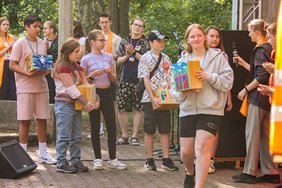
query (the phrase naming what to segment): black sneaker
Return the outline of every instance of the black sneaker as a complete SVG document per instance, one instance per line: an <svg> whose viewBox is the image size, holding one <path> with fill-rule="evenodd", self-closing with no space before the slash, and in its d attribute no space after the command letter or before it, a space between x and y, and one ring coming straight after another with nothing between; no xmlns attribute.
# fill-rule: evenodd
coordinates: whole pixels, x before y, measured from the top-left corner
<svg viewBox="0 0 282 188"><path fill-rule="evenodd" d="M56 171L58 172L71 173L75 173L79 170L75 167L74 166L70 166L68 162L65 162L63 165L59 166L58 165Z"/></svg>
<svg viewBox="0 0 282 188"><path fill-rule="evenodd" d="M178 167L174 165L173 160L172 162L171 158L162 158L162 161L161 168L172 171L178 170L179 168Z"/></svg>
<svg viewBox="0 0 282 188"><path fill-rule="evenodd" d="M80 161L74 164L72 164L72 168L73 167L77 168L79 172L86 172L90 169L86 166L84 166L84 164Z"/></svg>
<svg viewBox="0 0 282 188"><path fill-rule="evenodd" d="M241 173L232 177L233 181L239 183L247 183L251 184L258 183L259 181L259 179L254 176L244 173Z"/></svg>
<svg viewBox="0 0 282 188"><path fill-rule="evenodd" d="M258 178L259 180L259 182L271 183L275 183L276 184L280 183L280 175L278 174L266 174Z"/></svg>
<svg viewBox="0 0 282 188"><path fill-rule="evenodd" d="M187 175L186 173L184 183L184 188L194 188L195 184L195 180L194 177L195 179L195 174L193 175Z"/></svg>
<svg viewBox="0 0 282 188"><path fill-rule="evenodd" d="M154 159L152 158L148 158L146 161L144 166L146 170L157 170L156 166L154 162Z"/></svg>

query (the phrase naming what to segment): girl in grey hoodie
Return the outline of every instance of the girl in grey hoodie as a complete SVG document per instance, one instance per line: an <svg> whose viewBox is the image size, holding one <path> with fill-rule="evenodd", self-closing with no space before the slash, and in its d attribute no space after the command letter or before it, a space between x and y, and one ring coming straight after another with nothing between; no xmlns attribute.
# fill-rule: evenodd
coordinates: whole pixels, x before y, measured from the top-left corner
<svg viewBox="0 0 282 188"><path fill-rule="evenodd" d="M190 60L199 60L201 65L201 71L196 72L196 78L203 82L203 87L198 90L189 90L180 92L176 90L174 83L171 90L174 99L180 102L180 112L179 116L180 120L180 134L181 156L186 169L186 175L184 183L184 187L203 187L207 176L210 163L210 147L220 126L220 122L223 116L227 97L227 93L232 87L234 77L233 72L226 59L220 51L208 50L206 39L206 34L204 28L198 24L192 24L186 30L184 38L186 46L186 51L182 53L182 56L178 62L186 62ZM194 168L194 159L196 156L196 164Z"/></svg>

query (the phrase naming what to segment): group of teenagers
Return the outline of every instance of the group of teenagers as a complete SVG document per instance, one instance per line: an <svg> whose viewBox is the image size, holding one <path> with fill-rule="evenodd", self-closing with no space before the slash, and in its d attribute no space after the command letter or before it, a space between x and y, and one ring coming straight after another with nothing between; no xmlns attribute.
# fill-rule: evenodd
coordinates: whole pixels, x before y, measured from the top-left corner
<svg viewBox="0 0 282 188"><path fill-rule="evenodd" d="M8 33L9 21L5 18L0 18L0 56L6 66L15 74L17 105L17 118L20 122L19 131L19 144L27 151L27 145L30 122L32 118L36 119L39 145L38 162L49 164L56 164L57 171L67 173L86 172L90 169L81 162L82 120L82 112L74 108L74 102L78 101L89 114L91 129L91 139L95 157L92 165L95 170L104 169L104 161L101 154L100 137L101 121L105 121L109 154L108 167L121 170L127 169L127 165L119 161L116 156L116 145L129 144L128 127L128 113L134 110L133 121L133 134L130 141L133 146L139 146L138 132L143 116L144 143L146 150L146 161L144 167L148 170L157 170L153 154L155 132L158 128L163 154L161 168L173 171L178 170L169 156L169 136L171 129L170 110L153 110L161 104L153 93L159 88L166 88L170 89L172 97L179 102L180 142L181 159L185 167L184 187L204 187L207 175L215 171L213 158L215 154L218 141L218 132L225 110L230 111L232 107L231 92L234 76L223 47L220 29L214 26L204 29L200 24L192 24L187 27L184 37L184 49L178 62L193 60L200 60L201 70L196 73L195 77L203 82L203 87L197 90L177 91L173 82L170 58L163 52L167 38L160 30L152 30L146 38L143 34L145 27L145 21L141 18L134 18L130 24L131 33L127 38L122 39L110 30L111 18L109 14L102 14L99 18L99 24L102 30L92 30L85 38L82 31L76 30L75 25L82 27L79 23L74 22L74 37L67 39L62 45L58 52L58 47L55 22L49 21L44 23L44 40L38 38L42 21L37 15L29 15L24 18L25 36L17 40ZM279 170L272 160L268 150L270 98L273 89L268 84L270 75L273 71L273 59L270 52L275 48L276 24L271 24L267 29L265 21L255 19L248 24L249 35L256 44L248 63L237 54L234 58L239 64L249 71L246 85L238 95L239 100L243 100L247 96L249 104L246 125L246 142L247 154L243 172L238 175L232 177L235 182L248 183L267 182L280 183ZM46 121L49 117L48 103L54 101L57 134L56 139L56 160L46 151ZM56 61L51 72L39 70L28 72L25 63L31 59L32 54L51 54ZM96 84L96 102L89 101L76 87L81 84ZM121 127L122 137L116 140L116 121L114 100L111 83L117 83L117 99L118 119ZM145 89L141 102L136 98L135 87L140 79L144 80ZM262 177L257 177L259 158L260 159ZM67 159L67 150L69 146L70 159ZM121 65L116 74L116 64ZM265 38L267 33L271 43Z"/></svg>

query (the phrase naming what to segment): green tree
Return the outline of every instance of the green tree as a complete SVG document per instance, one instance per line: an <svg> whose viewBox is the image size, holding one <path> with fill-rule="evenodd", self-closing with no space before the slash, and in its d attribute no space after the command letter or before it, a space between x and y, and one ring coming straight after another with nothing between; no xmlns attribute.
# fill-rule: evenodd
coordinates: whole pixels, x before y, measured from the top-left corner
<svg viewBox="0 0 282 188"><path fill-rule="evenodd" d="M146 35L153 29L158 29L164 32L169 38L166 47L165 51L171 58L174 63L177 59L178 48L174 40L174 36L172 34L172 30L176 30L182 43L183 43L183 38L186 27L193 23L198 23L206 27L210 25L215 25L223 29L228 29L231 19L232 0L168 0L164 1L160 0L134 0L131 1L129 14L130 18L138 16L144 18L146 21Z"/></svg>
<svg viewBox="0 0 282 188"><path fill-rule="evenodd" d="M2 0L0 3L2 3L1 16L7 16L10 21L11 28L9 32L17 36L22 35L24 32L23 21L24 17L30 14L34 14L39 15L43 22L49 20L55 21L57 24L58 20L58 1L56 0L8 0L4 1Z"/></svg>

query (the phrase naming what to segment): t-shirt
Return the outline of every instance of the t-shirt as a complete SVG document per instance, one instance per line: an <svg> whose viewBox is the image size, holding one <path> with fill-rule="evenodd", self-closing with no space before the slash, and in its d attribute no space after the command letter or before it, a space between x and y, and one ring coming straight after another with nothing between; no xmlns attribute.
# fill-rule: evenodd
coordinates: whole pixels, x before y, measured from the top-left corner
<svg viewBox="0 0 282 188"><path fill-rule="evenodd" d="M56 87L56 93L55 100L64 101L74 102L72 98L69 95L67 91L67 87L64 84L59 78L58 75L62 73L67 73L71 74L74 84L76 84L76 80L80 80L82 79L77 77L84 73L84 70L77 64L73 64L71 68L66 62L63 62L57 66L56 70L56 74L54 79Z"/></svg>
<svg viewBox="0 0 282 188"><path fill-rule="evenodd" d="M111 53L113 56L117 56L116 52L118 49L119 45L121 41L121 37L117 35L114 33L113 32L112 40L112 44ZM105 38L106 39L105 44L107 44L108 36L108 34L104 34Z"/></svg>
<svg viewBox="0 0 282 188"><path fill-rule="evenodd" d="M143 36L139 39L131 39L130 35L128 38L122 40L117 51L118 58L119 57L121 57L125 55L126 54L125 45L130 44L132 44L136 51L137 52L142 55L143 54L149 50L150 50L150 47L148 42L146 38ZM130 58L123 64L122 68L121 79L123 82L138 83L138 77L137 79L138 70L138 66L139 60L136 58L134 58L134 61L129 61L134 57Z"/></svg>
<svg viewBox="0 0 282 188"><path fill-rule="evenodd" d="M114 64L115 64L115 62L112 55L107 53L102 53L97 55L92 53L88 53L90 54L85 55L81 60L80 66L86 70L87 75L88 75L92 74L95 70L106 69L104 68L109 67ZM110 80L108 75L109 74L104 71L105 72L101 75L93 79L91 83L94 84L99 87L100 86L110 85Z"/></svg>
<svg viewBox="0 0 282 188"><path fill-rule="evenodd" d="M162 58L158 68L154 73L151 79L150 80L151 86L153 91L155 91L163 84L167 84L165 85L170 86L172 74L171 69L171 61L169 57L165 54L162 53ZM158 56L157 56L150 51L147 52L141 56L138 68L138 78L141 78L150 77L150 73L154 68L158 61ZM150 102L150 99L148 94L146 90L145 89L141 102Z"/></svg>
<svg viewBox="0 0 282 188"><path fill-rule="evenodd" d="M27 61L31 61L33 52L40 55L45 55L46 51L44 41L38 38L36 42L31 41L27 41L26 37L23 37L18 40L17 40L13 46L13 50L10 59L12 61L17 61L19 66L23 69L27 71L26 63ZM26 76L15 72L15 82L16 80L17 93L42 93L49 92L47 82L45 76L46 75L39 75L31 77ZM31 48L29 45L30 42Z"/></svg>

